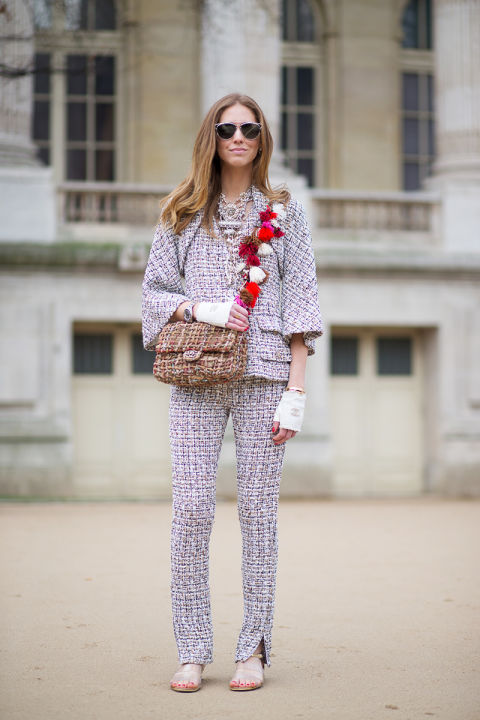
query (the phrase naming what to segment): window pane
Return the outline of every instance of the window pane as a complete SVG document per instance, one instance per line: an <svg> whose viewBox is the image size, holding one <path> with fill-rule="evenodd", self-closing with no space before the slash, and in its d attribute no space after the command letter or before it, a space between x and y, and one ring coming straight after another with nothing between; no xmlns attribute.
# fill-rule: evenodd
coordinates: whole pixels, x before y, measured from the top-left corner
<svg viewBox="0 0 480 720"><path fill-rule="evenodd" d="M310 113L299 113L297 117L297 148L300 150L309 150L313 149L313 115Z"/></svg>
<svg viewBox="0 0 480 720"><path fill-rule="evenodd" d="M45 30L51 28L52 22L52 4L50 0L33 0L33 17L35 30Z"/></svg>
<svg viewBox="0 0 480 720"><path fill-rule="evenodd" d="M433 113L434 109L434 95L433 76L429 74L426 76L427 80L427 110Z"/></svg>
<svg viewBox="0 0 480 720"><path fill-rule="evenodd" d="M419 152L419 120L415 118L404 118L403 123L403 150L404 154L408 154L417 155Z"/></svg>
<svg viewBox="0 0 480 720"><path fill-rule="evenodd" d="M419 171L419 167L418 163L414 162L405 162L403 168L403 186L406 191L410 190L411 191L419 189L420 185Z"/></svg>
<svg viewBox="0 0 480 720"><path fill-rule="evenodd" d="M403 73L403 101L402 106L404 110L419 110L418 97L418 83L419 79L417 74L411 73Z"/></svg>
<svg viewBox="0 0 480 720"><path fill-rule="evenodd" d="M332 337L331 342L330 371L332 375L358 375L358 338L354 337Z"/></svg>
<svg viewBox="0 0 480 720"><path fill-rule="evenodd" d="M425 36L424 47L427 49L432 49L433 45L432 34L432 19L431 4L431 0L425 0Z"/></svg>
<svg viewBox="0 0 480 720"><path fill-rule="evenodd" d="M48 140L50 136L50 103L48 100L44 101L34 101L33 125L33 140Z"/></svg>
<svg viewBox="0 0 480 720"><path fill-rule="evenodd" d="M297 167L296 169L299 174L304 176L307 178L309 186L312 187L314 184L314 162L312 158L300 158L297 163Z"/></svg>
<svg viewBox="0 0 480 720"><path fill-rule="evenodd" d="M435 140L434 121L431 117L428 121L428 152L431 157L435 154Z"/></svg>
<svg viewBox="0 0 480 720"><path fill-rule="evenodd" d="M402 46L405 48L416 48L418 45L418 13L417 0L410 0L410 1L404 11L402 21L403 37Z"/></svg>
<svg viewBox="0 0 480 720"><path fill-rule="evenodd" d="M287 87L287 75L288 71L286 66L282 66L281 71L281 104L285 106L288 102Z"/></svg>
<svg viewBox="0 0 480 720"><path fill-rule="evenodd" d="M96 114L96 141L113 141L114 137L113 122L114 118L113 109L113 103L98 103L95 108Z"/></svg>
<svg viewBox="0 0 480 720"><path fill-rule="evenodd" d="M299 67L297 70L297 105L306 105L310 106L314 105L314 72L313 68L305 67Z"/></svg>
<svg viewBox="0 0 480 720"><path fill-rule="evenodd" d="M302 42L313 42L314 40L315 31L314 18L310 2L309 0L296 0L296 13L297 35L296 40Z"/></svg>
<svg viewBox="0 0 480 720"><path fill-rule="evenodd" d="M86 151L79 149L71 149L67 151L67 180L86 180Z"/></svg>
<svg viewBox="0 0 480 720"><path fill-rule="evenodd" d="M116 26L115 3L111 0L96 0L95 5L95 30L114 30Z"/></svg>
<svg viewBox="0 0 480 720"><path fill-rule="evenodd" d="M153 365L155 358L155 352L144 350L141 334L135 334L131 336L132 366L133 374L153 374Z"/></svg>
<svg viewBox="0 0 480 720"><path fill-rule="evenodd" d="M95 56L95 95L114 95L114 56Z"/></svg>
<svg viewBox="0 0 480 720"><path fill-rule="evenodd" d="M72 141L85 141L87 136L86 123L86 117L87 107L86 103L69 102L67 105L67 140Z"/></svg>
<svg viewBox="0 0 480 720"><path fill-rule="evenodd" d="M35 57L34 93L40 94L48 94L50 91L50 55L47 53L37 53Z"/></svg>
<svg viewBox="0 0 480 720"><path fill-rule="evenodd" d="M411 338L384 338L377 338L377 373L380 375L410 375L412 371L412 359Z"/></svg>
<svg viewBox="0 0 480 720"><path fill-rule="evenodd" d="M288 40L289 21L288 14L288 0L282 0L282 36L284 41Z"/></svg>
<svg viewBox="0 0 480 720"><path fill-rule="evenodd" d="M67 94L72 95L85 95L87 91L87 56L83 55L67 55Z"/></svg>
<svg viewBox="0 0 480 720"><path fill-rule="evenodd" d="M287 149L287 139L288 137L287 132L287 128L288 116L286 112L281 112L281 147L283 150Z"/></svg>
<svg viewBox="0 0 480 720"><path fill-rule="evenodd" d="M424 183L424 181L428 176L430 173L431 175L429 163L424 162L420 165L419 169L419 173L420 177L419 176L420 187L423 187Z"/></svg>
<svg viewBox="0 0 480 720"><path fill-rule="evenodd" d="M37 149L37 156L45 166L50 164L50 152L48 147L41 147Z"/></svg>
<svg viewBox="0 0 480 720"><path fill-rule="evenodd" d="M65 26L67 30L87 30L87 20L88 0L64 0L65 6Z"/></svg>
<svg viewBox="0 0 480 720"><path fill-rule="evenodd" d="M113 367L113 336L110 334L76 334L74 337L73 357L74 361L74 374L111 374Z"/></svg>
<svg viewBox="0 0 480 720"><path fill-rule="evenodd" d="M95 179L98 181L114 181L114 152L111 150L97 150L95 153L95 164L96 162Z"/></svg>

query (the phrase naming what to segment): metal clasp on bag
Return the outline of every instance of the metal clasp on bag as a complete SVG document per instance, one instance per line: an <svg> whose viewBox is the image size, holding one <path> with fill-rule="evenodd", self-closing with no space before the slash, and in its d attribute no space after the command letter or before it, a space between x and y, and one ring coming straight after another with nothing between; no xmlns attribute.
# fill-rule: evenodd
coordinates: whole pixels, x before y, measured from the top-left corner
<svg viewBox="0 0 480 720"><path fill-rule="evenodd" d="M202 350L199 350L189 349L183 352L183 359L188 362L193 362L197 360L201 357L202 353Z"/></svg>

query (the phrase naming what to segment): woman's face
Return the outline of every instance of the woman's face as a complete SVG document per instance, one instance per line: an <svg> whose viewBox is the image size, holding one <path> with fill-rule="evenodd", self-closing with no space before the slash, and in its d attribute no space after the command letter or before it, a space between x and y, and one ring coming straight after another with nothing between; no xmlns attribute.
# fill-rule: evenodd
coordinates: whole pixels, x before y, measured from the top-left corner
<svg viewBox="0 0 480 720"><path fill-rule="evenodd" d="M232 138L225 140L220 139L217 134L216 145L218 154L222 163L232 168L242 168L252 164L257 154L260 143L260 136L250 141L244 137L238 126ZM218 122L231 122L238 125L247 122L257 122L255 115L250 109L240 104L236 104L224 110Z"/></svg>

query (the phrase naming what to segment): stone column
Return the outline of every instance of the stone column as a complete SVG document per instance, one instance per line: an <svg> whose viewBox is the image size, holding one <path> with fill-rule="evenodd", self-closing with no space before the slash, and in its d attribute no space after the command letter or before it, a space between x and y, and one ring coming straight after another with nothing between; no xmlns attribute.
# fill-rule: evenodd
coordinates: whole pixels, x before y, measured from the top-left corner
<svg viewBox="0 0 480 720"><path fill-rule="evenodd" d="M213 103L225 94L237 92L249 95L258 102L266 116L274 141L274 149L269 172L270 181L273 185L286 182L292 192L304 205L309 215L310 210L308 189L304 178L296 175L282 164L282 154L279 143L280 117L281 20L280 0L204 0L202 15L201 57L202 99L202 115L206 113Z"/></svg>
<svg viewBox="0 0 480 720"><path fill-rule="evenodd" d="M214 102L224 95L233 92L240 92L251 96L259 103L266 116L275 141L278 139L279 122L280 42L280 17L279 0L204 0L202 16L202 47L201 51L202 73L202 111L204 115Z"/></svg>
<svg viewBox="0 0 480 720"><path fill-rule="evenodd" d="M33 24L27 2L10 2L0 25L0 58L2 65L13 71L0 79L0 242L49 242L55 238L55 200L51 169L42 167L36 159L34 146L31 140L32 88ZM26 73L17 75L16 71L24 69Z"/></svg>
<svg viewBox="0 0 480 720"><path fill-rule="evenodd" d="M437 157L434 167L434 175L429 184L443 192L443 241L447 249L462 251L480 251L480 0L435 0L434 25L436 74L435 79L436 123L436 145Z"/></svg>

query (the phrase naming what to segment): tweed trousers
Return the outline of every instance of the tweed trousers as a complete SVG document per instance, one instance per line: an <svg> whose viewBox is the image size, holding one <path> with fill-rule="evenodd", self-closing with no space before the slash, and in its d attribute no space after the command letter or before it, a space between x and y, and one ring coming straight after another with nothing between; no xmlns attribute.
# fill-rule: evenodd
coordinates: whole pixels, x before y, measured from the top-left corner
<svg viewBox="0 0 480 720"><path fill-rule="evenodd" d="M277 521L278 500L285 445L274 445L271 432L274 413L287 383L248 376L235 381L205 388L171 388L170 407L170 434L173 495L171 545L171 589L173 624L180 662L211 663L213 655L213 635L209 583L209 544L215 511L217 463L228 418L231 412L236 446L238 502L238 513L242 538L242 564L244 617L236 649L235 661L248 659L263 638L267 665L270 666L270 658L278 550Z"/></svg>

